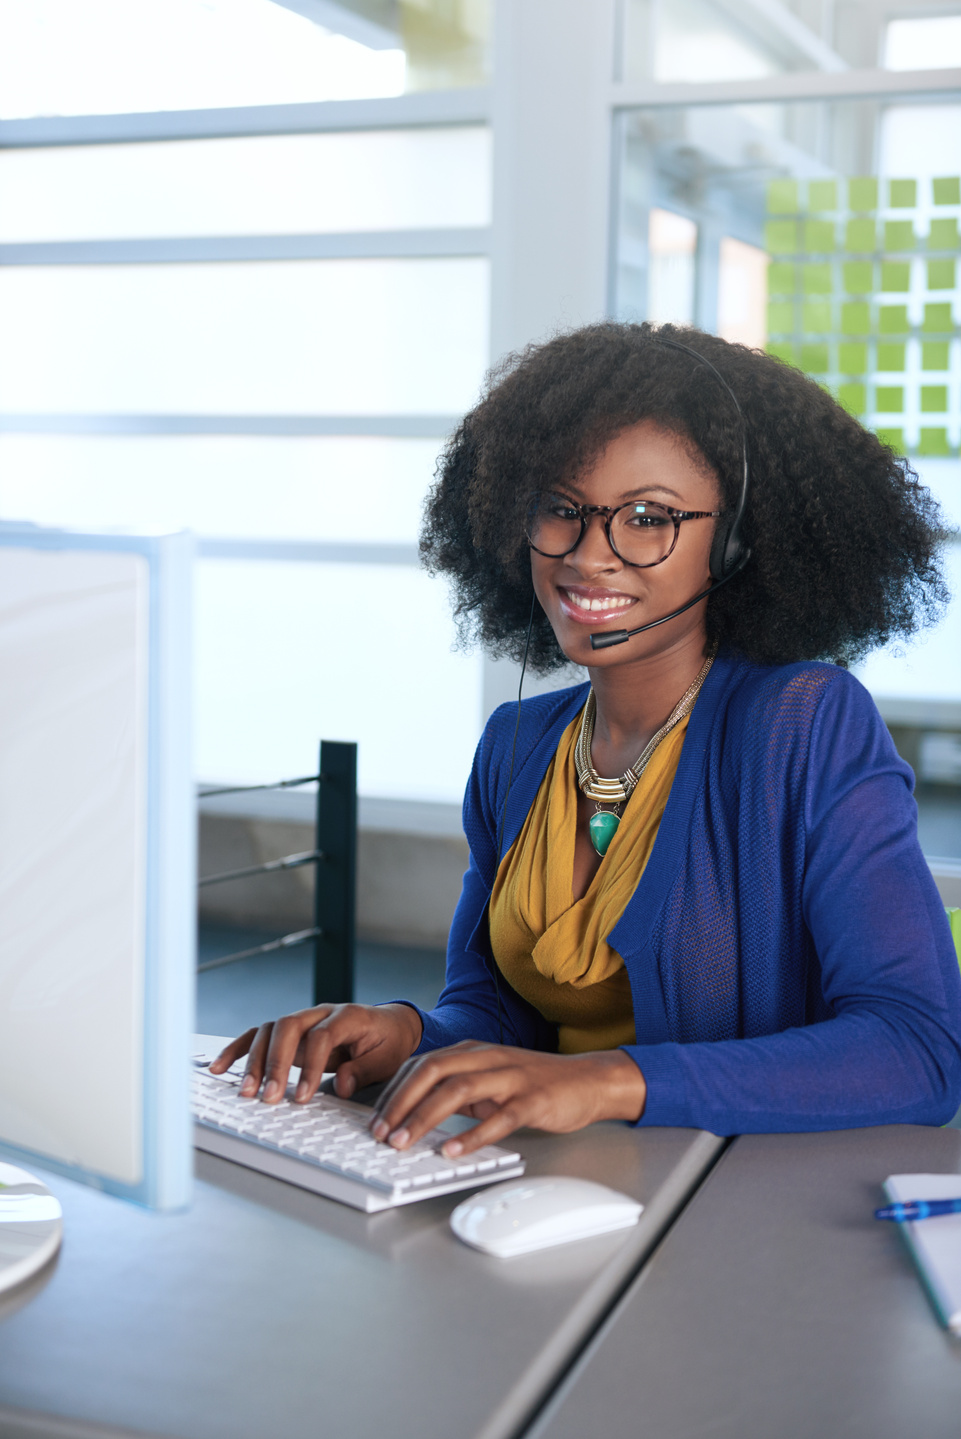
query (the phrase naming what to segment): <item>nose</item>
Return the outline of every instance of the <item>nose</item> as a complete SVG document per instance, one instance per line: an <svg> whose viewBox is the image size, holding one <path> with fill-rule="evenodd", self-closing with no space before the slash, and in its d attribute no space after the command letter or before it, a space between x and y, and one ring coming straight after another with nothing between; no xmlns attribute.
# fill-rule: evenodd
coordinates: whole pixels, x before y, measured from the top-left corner
<svg viewBox="0 0 961 1439"><path fill-rule="evenodd" d="M599 512L586 517L586 527L582 536L575 549L566 556L567 562L584 575L594 574L622 567L622 562L611 547L606 530L606 516Z"/></svg>

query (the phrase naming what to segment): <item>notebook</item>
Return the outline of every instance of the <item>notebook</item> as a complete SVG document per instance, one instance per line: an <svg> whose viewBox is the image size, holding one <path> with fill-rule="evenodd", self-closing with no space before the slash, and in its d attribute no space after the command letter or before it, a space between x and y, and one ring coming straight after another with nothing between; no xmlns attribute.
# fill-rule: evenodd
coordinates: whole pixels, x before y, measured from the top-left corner
<svg viewBox="0 0 961 1439"><path fill-rule="evenodd" d="M900 1226L933 1303L942 1321L951 1332L961 1335L961 1214L904 1222ZM949 1199L961 1196L961 1174L904 1174L889 1177L882 1187L892 1203L922 1199Z"/></svg>

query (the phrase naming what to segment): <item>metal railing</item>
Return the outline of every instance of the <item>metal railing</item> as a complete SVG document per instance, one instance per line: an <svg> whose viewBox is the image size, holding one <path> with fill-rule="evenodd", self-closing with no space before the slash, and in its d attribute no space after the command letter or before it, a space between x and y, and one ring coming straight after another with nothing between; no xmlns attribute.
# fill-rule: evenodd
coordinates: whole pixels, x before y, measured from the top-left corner
<svg viewBox="0 0 961 1439"><path fill-rule="evenodd" d="M357 746L353 743L321 741L318 773L268 784L223 787L200 791L199 799L257 791L289 789L317 783L315 848L250 866L201 877L197 888L314 865L314 926L293 932L256 946L205 961L198 966L198 973L220 968L242 960L312 942L314 946L313 1001L345 1002L353 998L354 978L357 804L356 793Z"/></svg>

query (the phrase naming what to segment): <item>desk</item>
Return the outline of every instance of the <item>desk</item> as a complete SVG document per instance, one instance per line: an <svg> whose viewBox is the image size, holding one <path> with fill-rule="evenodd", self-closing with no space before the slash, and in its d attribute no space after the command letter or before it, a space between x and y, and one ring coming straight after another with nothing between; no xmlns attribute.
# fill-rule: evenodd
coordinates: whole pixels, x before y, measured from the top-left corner
<svg viewBox="0 0 961 1439"><path fill-rule="evenodd" d="M561 1173L598 1179L636 1196L647 1206L637 1228L505 1263L471 1250L454 1239L446 1221L463 1195L447 1196L370 1216L201 1153L194 1205L185 1215L154 1216L54 1176L43 1176L64 1207L64 1243L53 1270L35 1281L33 1298L0 1325L0 1431L6 1439L136 1432L190 1439L290 1439L320 1435L348 1439L493 1439L514 1434L552 1387L723 1148L723 1141L693 1130L636 1131L610 1122L561 1138L522 1132L517 1139L531 1174Z"/></svg>
<svg viewBox="0 0 961 1439"><path fill-rule="evenodd" d="M883 1201L879 1182L895 1172L961 1172L961 1134L957 1130L899 1126L836 1133L742 1137L734 1142L564 1383L526 1439L701 1439L906 1439L957 1439L961 1431L961 1344L939 1326L896 1226L873 1221L872 1210Z"/></svg>

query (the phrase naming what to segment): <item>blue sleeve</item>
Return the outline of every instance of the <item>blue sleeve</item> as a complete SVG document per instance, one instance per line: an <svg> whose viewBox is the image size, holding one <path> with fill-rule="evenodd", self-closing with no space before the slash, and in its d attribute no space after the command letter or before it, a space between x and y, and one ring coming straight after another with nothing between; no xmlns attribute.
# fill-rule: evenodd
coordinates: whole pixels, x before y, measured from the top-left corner
<svg viewBox="0 0 961 1439"><path fill-rule="evenodd" d="M704 1043L628 1046L648 1082L648 1102L641 1124L700 1127L719 1134L824 1130L898 1123L938 1125L950 1121L961 1103L961 976L945 911L917 840L916 812L906 771L866 690L843 674L827 688L814 721L806 769L799 777L796 812L804 815L806 860L803 883L803 912L820 964L823 995L833 1013L830 1019L767 1036Z"/></svg>
<svg viewBox="0 0 961 1439"><path fill-rule="evenodd" d="M505 711L498 711L491 719L478 746L464 801L464 827L470 846L470 858L448 940L446 985L432 1011L418 1010L423 1024L423 1036L417 1054L469 1039L536 1049L556 1049L556 1027L550 1024L500 976L496 984L487 926L487 908L497 866L497 831L496 808L490 797L496 794L497 729L505 722ZM512 730L514 706L505 707Z"/></svg>

